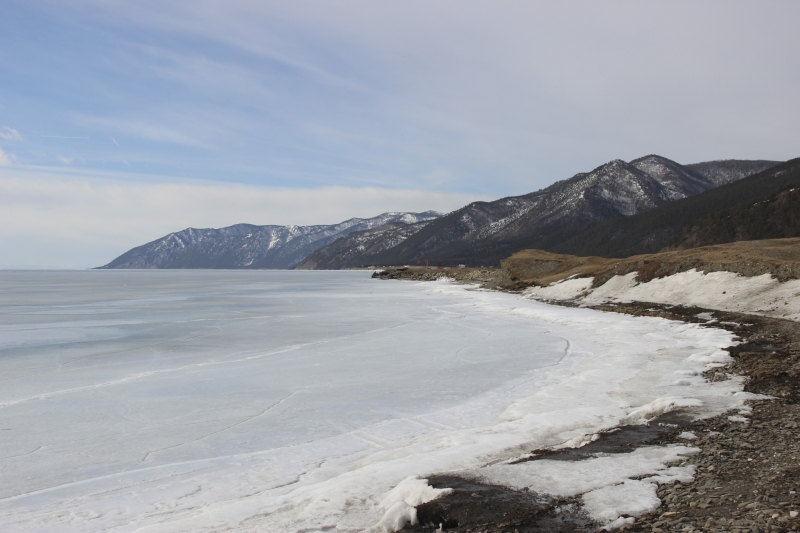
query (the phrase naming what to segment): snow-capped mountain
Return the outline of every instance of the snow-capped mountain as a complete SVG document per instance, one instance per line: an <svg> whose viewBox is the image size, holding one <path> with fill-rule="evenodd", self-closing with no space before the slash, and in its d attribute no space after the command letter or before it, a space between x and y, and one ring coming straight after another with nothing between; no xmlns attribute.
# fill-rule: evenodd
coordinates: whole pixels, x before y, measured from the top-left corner
<svg viewBox="0 0 800 533"><path fill-rule="evenodd" d="M189 228L166 236L128 251L101 268L107 269L190 268L229 268L284 269L291 268L316 250L348 234L390 224L401 226L428 221L443 215L432 210L422 213L405 213L389 212L370 219L353 218L335 225L291 226L238 224L220 229L199 229Z"/></svg>
<svg viewBox="0 0 800 533"><path fill-rule="evenodd" d="M294 268L303 270L329 269L331 264L337 264L357 265L366 257L373 257L396 246L424 228L431 221L425 221L412 224L403 224L391 223L367 230L352 233L325 247L318 250Z"/></svg>
<svg viewBox="0 0 800 533"><path fill-rule="evenodd" d="M630 216L741 178L777 164L770 161L718 161L685 166L657 155L650 155L631 161L614 160L586 173L581 173L536 192L520 196L504 198L493 202L476 202L419 227L406 228L401 232L377 228L351 235L315 252L299 264L298 268L342 268L363 265L418 264L426 261L475 264L492 264L516 251L515 247L575 224L585 224L617 217ZM382 242L391 236L391 247Z"/></svg>

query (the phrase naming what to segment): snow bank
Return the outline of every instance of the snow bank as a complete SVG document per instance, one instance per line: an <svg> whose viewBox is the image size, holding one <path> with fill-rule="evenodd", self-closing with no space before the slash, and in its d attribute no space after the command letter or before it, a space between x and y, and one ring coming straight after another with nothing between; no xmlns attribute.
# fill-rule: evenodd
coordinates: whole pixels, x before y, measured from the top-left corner
<svg viewBox="0 0 800 533"><path fill-rule="evenodd" d="M402 501L411 506L415 507L419 505L433 500L441 496L452 493L452 489L436 489L429 486L426 479L421 479L416 476L409 476L390 491L386 495L380 503L381 508L387 509Z"/></svg>
<svg viewBox="0 0 800 533"><path fill-rule="evenodd" d="M723 271L706 273L694 269L640 284L635 281L636 272L621 276L615 276L598 288L591 289L592 278L566 280L546 287L531 287L523 293L531 299L562 301L571 300L590 305L614 302L625 303L635 301L691 306L783 318L798 321L800 317L800 280L780 282L769 274L750 277Z"/></svg>
<svg viewBox="0 0 800 533"><path fill-rule="evenodd" d="M687 398L672 397L668 398L658 398L636 409L622 419L622 424L643 424L654 418L671 411L678 407L696 407L702 405L702 401L694 398ZM680 380L672 384L679 386L685 386L687 382Z"/></svg>
<svg viewBox="0 0 800 533"><path fill-rule="evenodd" d="M656 484L644 481L627 479L622 483L593 490L583 495L584 508L589 515L599 521L614 526L620 526L626 523L632 523L631 518L650 512L658 508L661 503L656 493ZM627 515L621 523L617 520Z"/></svg>
<svg viewBox="0 0 800 533"><path fill-rule="evenodd" d="M365 531L365 533L393 533L401 529L408 523L412 525L417 525L417 515L416 506L433 500L439 497L452 493L452 488L436 489L429 486L426 479L421 479L416 476L410 476L389 491L380 503L379 507L387 510L379 523Z"/></svg>
<svg viewBox="0 0 800 533"><path fill-rule="evenodd" d="M671 463L685 460L687 456L697 453L699 449L687 446L641 447L629 453L612 454L579 461L564 461L544 459L515 464L500 464L488 466L476 471L484 481L520 489L526 488L539 493L545 493L561 497L570 497L617 485L635 477L650 476L650 482L663 482L676 479L691 479L694 473L694 466L670 466Z"/></svg>
<svg viewBox="0 0 800 533"><path fill-rule="evenodd" d="M416 508L411 506L404 502L400 501L392 505L386 512L384 516L378 524L365 530L365 533L394 533L402 528L407 524L418 525Z"/></svg>
<svg viewBox="0 0 800 533"><path fill-rule="evenodd" d="M549 300L568 300L576 298L590 291L593 278L578 278L576 279L568 279L557 282L545 287L532 287L526 290L525 294L538 299Z"/></svg>

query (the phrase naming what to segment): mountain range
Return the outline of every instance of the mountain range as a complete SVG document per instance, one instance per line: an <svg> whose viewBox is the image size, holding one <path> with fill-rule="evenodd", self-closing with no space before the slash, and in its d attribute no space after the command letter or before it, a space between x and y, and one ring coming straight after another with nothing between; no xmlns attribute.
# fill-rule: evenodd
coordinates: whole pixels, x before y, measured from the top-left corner
<svg viewBox="0 0 800 533"><path fill-rule="evenodd" d="M258 269L290 269L316 250L348 234L394 223L408 225L424 222L443 216L434 210L421 213L387 213L368 219L354 218L332 225L296 226L238 224L220 229L200 229L190 228L176 232L130 250L99 269L159 269L180 268L235 269L239 268Z"/></svg>
<svg viewBox="0 0 800 533"><path fill-rule="evenodd" d="M586 256L621 257L752 239L772 239L796 236L800 229L793 223L798 220L793 211L795 194L787 189L800 186L800 158L790 160L729 184L667 204L661 207L629 217L604 220L598 223L573 226L554 233L520 248L535 248L557 253ZM779 196L780 190L788 193Z"/></svg>
<svg viewBox="0 0 800 533"><path fill-rule="evenodd" d="M573 228L587 229L605 221L629 218L737 181L773 166L778 162L730 160L683 165L658 155L649 155L629 162L614 160L595 169L555 183L544 189L524 195L504 198L491 202L475 202L446 215L431 211L423 213L388 213L369 219L353 219L331 226L260 226L240 224L220 229L186 229L130 250L101 268L171 268L336 269L374 265L442 263L476 265L493 265L515 252Z"/></svg>
<svg viewBox="0 0 800 533"><path fill-rule="evenodd" d="M313 253L296 267L300 269L334 269L372 265L433 264L498 265L499 261L524 248L537 247L536 243L562 231L568 234L571 228L585 228L606 220L627 218L741 179L777 164L771 161L743 161L731 160L682 165L661 156L649 155L629 162L614 160L586 173L581 173L536 192L489 202L475 202L438 219L408 227L398 225L388 228L381 227L351 234Z"/></svg>

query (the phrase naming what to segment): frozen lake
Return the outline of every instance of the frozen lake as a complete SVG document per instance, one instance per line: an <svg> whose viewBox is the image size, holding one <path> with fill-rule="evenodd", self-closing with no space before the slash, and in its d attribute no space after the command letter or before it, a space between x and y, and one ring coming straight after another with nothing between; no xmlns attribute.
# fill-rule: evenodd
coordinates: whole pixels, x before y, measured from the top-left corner
<svg viewBox="0 0 800 533"><path fill-rule="evenodd" d="M375 282L368 272L212 271L129 271L45 272L7 271L0 273L0 521L2 531L289 531L337 528L358 531L380 519L379 496L408 475L479 466L490 456L535 440L550 445L592 427L613 423L654 394L655 373L638 388L626 385L640 370L630 363L640 351L679 350L662 367L673 374L689 353L715 352L729 337L678 327L664 320L639 320L582 310L557 310L510 295L472 291L445 283ZM610 358L584 384L570 385L586 397L562 390L581 362L604 353Z"/></svg>

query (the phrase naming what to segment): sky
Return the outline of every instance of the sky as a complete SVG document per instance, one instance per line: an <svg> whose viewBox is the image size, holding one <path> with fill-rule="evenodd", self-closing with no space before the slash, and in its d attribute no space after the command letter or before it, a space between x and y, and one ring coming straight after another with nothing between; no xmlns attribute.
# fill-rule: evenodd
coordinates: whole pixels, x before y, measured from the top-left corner
<svg viewBox="0 0 800 533"><path fill-rule="evenodd" d="M652 152L683 163L722 159L789 159L800 155L800 41L795 26L800 17L800 2L792 1L574 1L568 2L440 0L333 1L81 0L4 0L0 6L0 268L85 268L104 264L132 247L188 227L220 227L242 222L257 224L324 224L391 211L454 210L472 201L528 193L615 159L631 160Z"/></svg>

